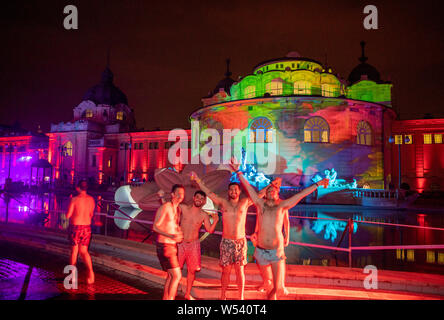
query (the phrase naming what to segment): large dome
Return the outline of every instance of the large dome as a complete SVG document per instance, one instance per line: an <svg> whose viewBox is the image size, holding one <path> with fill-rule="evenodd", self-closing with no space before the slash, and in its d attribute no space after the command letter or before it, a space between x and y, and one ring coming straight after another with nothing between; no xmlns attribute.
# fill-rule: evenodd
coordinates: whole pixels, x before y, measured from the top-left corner
<svg viewBox="0 0 444 320"><path fill-rule="evenodd" d="M119 104L123 104L128 105L128 101L126 95L118 88L113 84L113 74L110 69L106 67L102 74L102 78L99 84L94 86L87 91L83 98L84 101L87 100L93 101L96 105L102 104L109 105L113 106Z"/></svg>

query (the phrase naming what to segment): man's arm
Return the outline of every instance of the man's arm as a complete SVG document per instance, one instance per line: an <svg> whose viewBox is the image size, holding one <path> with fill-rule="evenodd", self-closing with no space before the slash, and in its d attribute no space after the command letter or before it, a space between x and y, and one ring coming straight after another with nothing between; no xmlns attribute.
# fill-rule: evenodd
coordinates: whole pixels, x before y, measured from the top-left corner
<svg viewBox="0 0 444 320"><path fill-rule="evenodd" d="M284 221L283 220L284 232L284 245L286 248L289 244L290 236L290 227L289 214L288 210L285 210Z"/></svg>
<svg viewBox="0 0 444 320"><path fill-rule="evenodd" d="M242 172L237 172L238 177L240 181L246 190L252 202L256 205L261 205L263 201L258 195L255 190L250 184L247 179L243 176Z"/></svg>
<svg viewBox="0 0 444 320"><path fill-rule="evenodd" d="M204 226L207 232L212 233L214 232L216 226L219 219L217 214L212 215L213 221L212 225L209 218L209 215L204 212L201 213L204 215Z"/></svg>
<svg viewBox="0 0 444 320"><path fill-rule="evenodd" d="M304 189L300 192L293 196L287 199L282 201L279 206L285 209L289 209L293 207L301 200L305 197L310 194L318 188L318 186L322 186L327 187L329 182L329 180L328 179L324 179Z"/></svg>
<svg viewBox="0 0 444 320"><path fill-rule="evenodd" d="M75 206L74 203L74 198L72 198L69 205L68 211L66 215L66 218L69 219L70 219L70 218L73 214Z"/></svg>
<svg viewBox="0 0 444 320"><path fill-rule="evenodd" d="M195 172L192 172L190 177L192 181L195 181L198 185L200 189L206 193L209 198L213 201L213 203L219 206L223 204L224 203L224 199L223 199L210 190L201 180L197 175Z"/></svg>

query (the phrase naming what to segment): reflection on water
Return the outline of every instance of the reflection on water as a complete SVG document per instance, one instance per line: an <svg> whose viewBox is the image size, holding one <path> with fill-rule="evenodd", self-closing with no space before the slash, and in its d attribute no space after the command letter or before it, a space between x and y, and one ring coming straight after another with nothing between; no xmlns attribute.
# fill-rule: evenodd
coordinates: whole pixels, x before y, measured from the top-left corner
<svg viewBox="0 0 444 320"><path fill-rule="evenodd" d="M366 221L444 228L444 215L440 213L425 213L409 211L356 209L352 210L345 206L309 206L299 205L290 212L290 241L345 248L349 245L348 240L347 219L353 218L352 246L364 246L444 244L444 231L369 224ZM52 194L37 195L23 194L7 201L2 193L0 200L0 222L25 223L48 228L65 230L69 224L64 216L70 201L69 197ZM372 264L379 268L444 274L444 250L432 249L392 249L388 250L353 251L353 267L362 267ZM119 217L126 218L120 220L108 219L103 215L95 215L92 222L93 233L122 238L140 242L152 243L155 239L155 234L149 234L155 212L121 210L124 214L117 212L107 202L98 207L97 212L107 213L111 217ZM348 252L289 245L286 249L287 263L338 266L348 266ZM220 234L211 234L202 243L202 253L209 256L219 257ZM254 229L256 217L253 213L247 217L246 233L251 234ZM254 251L250 242L248 253L250 261ZM222 232L222 223L218 223L216 231ZM129 222L127 216L137 219L138 222ZM328 219L340 219L345 221L327 220Z"/></svg>

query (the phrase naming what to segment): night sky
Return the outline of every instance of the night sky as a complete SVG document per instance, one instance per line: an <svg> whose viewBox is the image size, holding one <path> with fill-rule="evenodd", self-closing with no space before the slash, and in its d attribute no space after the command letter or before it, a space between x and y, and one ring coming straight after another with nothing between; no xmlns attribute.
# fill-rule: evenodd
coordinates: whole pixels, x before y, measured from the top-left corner
<svg viewBox="0 0 444 320"><path fill-rule="evenodd" d="M86 91L99 82L107 60L107 52L110 47L110 67L114 74L114 83L127 95L130 107L135 110L137 128L148 130L155 129L189 128L189 114L201 106L201 98L209 93L224 76L226 57L231 59L232 79L252 73L252 68L261 61L284 56L290 51L297 51L304 57L312 58L323 63L327 60L333 71L345 78L356 65L361 54L360 40L366 41L367 62L379 69L382 79L393 81L393 104L402 119L422 118L426 112L437 118L444 118L443 97L444 62L442 53L444 49L444 26L440 1L296 1L160 1L106 1L102 0L82 1L46 1L9 1L1 6L0 32L2 45L0 64L0 124L12 124L18 121L25 128L35 130L38 124L47 133L51 124L72 120L72 109L80 103ZM79 30L65 30L63 26L63 8L69 4L77 5L79 13ZM365 30L363 26L363 8L368 4L376 5L379 12L379 30Z"/></svg>

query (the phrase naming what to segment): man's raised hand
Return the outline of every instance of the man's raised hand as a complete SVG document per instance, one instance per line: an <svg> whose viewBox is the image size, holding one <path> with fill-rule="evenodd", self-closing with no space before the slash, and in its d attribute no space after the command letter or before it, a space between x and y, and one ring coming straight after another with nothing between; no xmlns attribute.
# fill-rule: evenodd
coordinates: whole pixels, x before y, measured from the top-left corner
<svg viewBox="0 0 444 320"><path fill-rule="evenodd" d="M327 188L329 184L329 179L327 178L326 178L322 179L323 180L317 182L317 184L320 186L324 186L322 187Z"/></svg>

